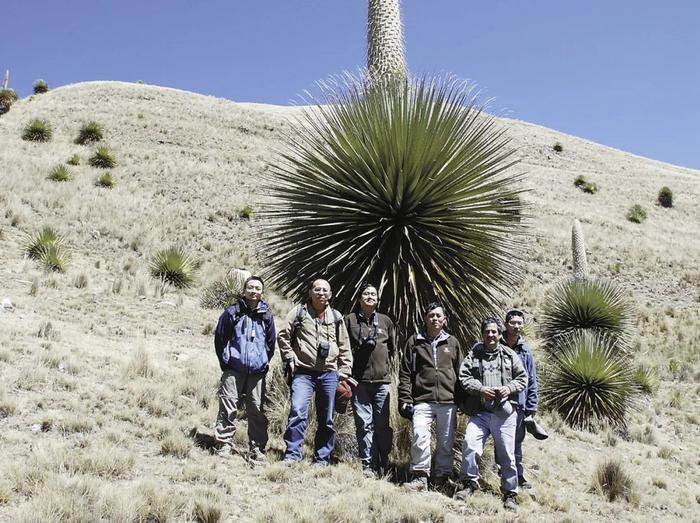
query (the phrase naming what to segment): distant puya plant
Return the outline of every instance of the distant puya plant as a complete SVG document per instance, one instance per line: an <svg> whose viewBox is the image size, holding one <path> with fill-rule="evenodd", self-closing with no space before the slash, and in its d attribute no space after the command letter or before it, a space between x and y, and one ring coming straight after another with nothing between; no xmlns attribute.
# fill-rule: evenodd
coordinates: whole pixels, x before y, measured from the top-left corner
<svg viewBox="0 0 700 523"><path fill-rule="evenodd" d="M68 168L64 165L60 164L52 169L47 177L50 180L58 182L62 182L69 181L73 178L72 174Z"/></svg>
<svg viewBox="0 0 700 523"><path fill-rule="evenodd" d="M90 121L81 126L79 133L75 141L76 144L85 145L103 140L103 128L98 122Z"/></svg>
<svg viewBox="0 0 700 523"><path fill-rule="evenodd" d="M39 79L34 83L33 90L34 94L42 94L48 92L49 88L47 83L44 79Z"/></svg>
<svg viewBox="0 0 700 523"><path fill-rule="evenodd" d="M635 223L640 224L645 221L647 217L647 213L645 209L639 204L634 204L627 212L626 217L628 221Z"/></svg>
<svg viewBox="0 0 700 523"><path fill-rule="evenodd" d="M108 148L104 147L98 147L95 153L90 157L88 161L89 165L99 168L112 168L116 166L116 161L114 157Z"/></svg>
<svg viewBox="0 0 700 523"><path fill-rule="evenodd" d="M45 226L39 231L33 234L29 234L25 237L23 250L30 259L38 260L48 270L60 272L64 272L71 258L71 253L64 237L51 227Z"/></svg>
<svg viewBox="0 0 700 523"><path fill-rule="evenodd" d="M188 253L182 247L174 246L159 251L153 256L150 262L150 272L152 277L172 285L177 288L187 288L193 285L194 281L194 275L200 264Z"/></svg>
<svg viewBox="0 0 700 523"><path fill-rule="evenodd" d="M25 127L21 138L27 141L42 142L48 142L53 137L53 128L47 120L37 118L30 121Z"/></svg>

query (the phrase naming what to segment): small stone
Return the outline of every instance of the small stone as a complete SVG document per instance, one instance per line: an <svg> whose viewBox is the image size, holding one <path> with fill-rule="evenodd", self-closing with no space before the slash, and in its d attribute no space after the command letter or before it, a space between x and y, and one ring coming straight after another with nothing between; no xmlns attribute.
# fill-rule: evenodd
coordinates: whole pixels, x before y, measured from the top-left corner
<svg viewBox="0 0 700 523"><path fill-rule="evenodd" d="M31 430L34 434L35 433L41 432L42 426L41 428L41 424L32 424L31 426Z"/></svg>
<svg viewBox="0 0 700 523"><path fill-rule="evenodd" d="M15 308L10 298L4 298L2 301L2 308L10 311L14 311Z"/></svg>

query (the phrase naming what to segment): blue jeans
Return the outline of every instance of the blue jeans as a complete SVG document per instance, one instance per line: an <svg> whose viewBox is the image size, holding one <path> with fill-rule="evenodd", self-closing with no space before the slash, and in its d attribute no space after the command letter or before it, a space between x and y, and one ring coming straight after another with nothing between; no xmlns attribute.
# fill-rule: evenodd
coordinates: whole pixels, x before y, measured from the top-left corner
<svg viewBox="0 0 700 523"><path fill-rule="evenodd" d="M359 457L364 467L369 467L375 470L383 470L387 468L389 455L392 447L393 433L389 422L390 416L390 385L386 383L373 383L361 382L354 390L352 402L358 445Z"/></svg>
<svg viewBox="0 0 700 523"><path fill-rule="evenodd" d="M302 457L301 451L308 419L309 404L314 393L318 427L316 432L314 444L314 461L323 464L328 464L335 444L335 431L333 427L333 415L336 389L338 382L338 373L334 371L317 372L313 371L302 371L296 373L293 377L291 385L291 407L286 430L283 437L286 445L284 460L291 461L300 461Z"/></svg>

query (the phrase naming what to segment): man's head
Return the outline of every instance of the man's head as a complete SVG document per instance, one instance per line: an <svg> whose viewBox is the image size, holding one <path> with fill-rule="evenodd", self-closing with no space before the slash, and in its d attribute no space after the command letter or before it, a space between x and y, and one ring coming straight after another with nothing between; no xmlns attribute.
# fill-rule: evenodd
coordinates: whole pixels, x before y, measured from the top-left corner
<svg viewBox="0 0 700 523"><path fill-rule="evenodd" d="M360 288L359 302L361 309L365 312L372 312L377 309L378 303L378 292L376 286L370 283L363 283Z"/></svg>
<svg viewBox="0 0 700 523"><path fill-rule="evenodd" d="M264 286L263 280L258 276L250 276L244 281L242 293L243 298L248 302L252 303L253 302L257 303L261 300L263 292Z"/></svg>
<svg viewBox="0 0 700 523"><path fill-rule="evenodd" d="M447 319L447 314L445 308L439 302L434 302L429 304L424 318L426 329L429 336L435 336L442 330Z"/></svg>
<svg viewBox="0 0 700 523"><path fill-rule="evenodd" d="M308 295L314 309L319 312L325 309L331 299L332 295L330 284L326 280L320 279L315 279L310 285Z"/></svg>
<svg viewBox="0 0 700 523"><path fill-rule="evenodd" d="M501 330L498 319L491 317L484 319L481 323L482 340L485 348L489 351L495 350L499 342Z"/></svg>
<svg viewBox="0 0 700 523"><path fill-rule="evenodd" d="M516 339L522 334L524 326L524 314L521 310L515 309L510 309L506 314L505 320L505 324L506 333L507 337Z"/></svg>

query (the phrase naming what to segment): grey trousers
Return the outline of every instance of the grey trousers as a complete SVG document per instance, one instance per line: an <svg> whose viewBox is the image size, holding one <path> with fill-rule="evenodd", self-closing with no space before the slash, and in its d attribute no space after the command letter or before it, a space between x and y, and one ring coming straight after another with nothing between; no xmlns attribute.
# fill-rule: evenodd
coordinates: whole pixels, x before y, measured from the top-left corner
<svg viewBox="0 0 700 523"><path fill-rule="evenodd" d="M219 393L219 409L214 434L215 439L221 444L232 444L235 431L235 423L237 415L237 404L240 397L245 395L245 405L248 421L248 434L249 444L251 448L255 447L264 452L268 439L268 421L263 409L263 405L265 394L265 374L247 374L226 370L221 377Z"/></svg>
<svg viewBox="0 0 700 523"><path fill-rule="evenodd" d="M479 463L483 450L485 441L490 434L493 436L497 462L500 467L502 494L517 493L518 489L518 482L515 459L515 435L518 411L514 410L505 418L493 413L483 412L470 417L466 428L462 450L462 461L460 475L460 480L479 480Z"/></svg>

